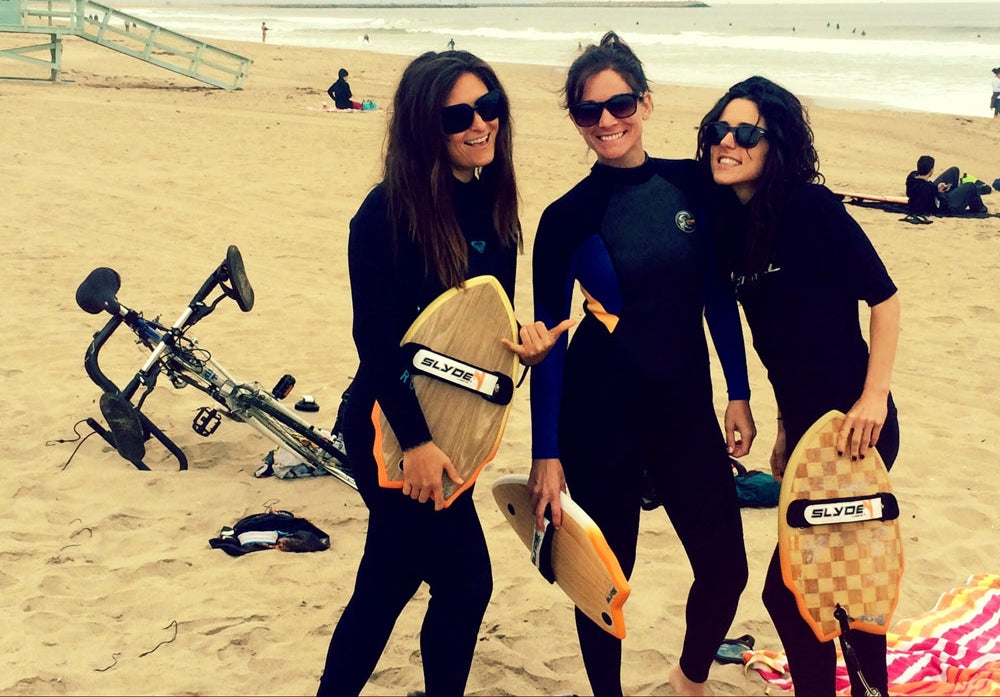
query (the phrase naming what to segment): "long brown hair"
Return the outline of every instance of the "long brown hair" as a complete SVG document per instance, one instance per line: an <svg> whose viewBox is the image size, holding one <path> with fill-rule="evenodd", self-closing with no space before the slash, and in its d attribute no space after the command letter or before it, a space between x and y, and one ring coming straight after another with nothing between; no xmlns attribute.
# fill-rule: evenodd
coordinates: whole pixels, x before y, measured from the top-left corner
<svg viewBox="0 0 1000 697"><path fill-rule="evenodd" d="M471 73L483 81L488 90L501 90L503 106L495 139L494 160L480 170L479 176L492 206L492 220L502 245L522 247L521 227L518 215L518 200L512 156L512 129L508 97L493 69L478 57L465 51L426 52L412 61L404 71L395 94L388 127L383 179L388 197L390 219L408 224L408 233L422 252L426 273L435 275L445 287L462 286L467 268L467 246L456 217L453 201L455 183L447 147L448 136L443 130L441 111L453 87L463 74Z"/></svg>

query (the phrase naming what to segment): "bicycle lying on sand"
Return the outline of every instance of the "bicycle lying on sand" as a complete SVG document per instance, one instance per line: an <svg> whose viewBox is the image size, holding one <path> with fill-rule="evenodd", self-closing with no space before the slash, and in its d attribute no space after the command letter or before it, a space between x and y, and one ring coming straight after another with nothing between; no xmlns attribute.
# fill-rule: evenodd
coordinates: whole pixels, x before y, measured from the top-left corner
<svg viewBox="0 0 1000 697"><path fill-rule="evenodd" d="M209 276L173 325L169 327L122 304L116 296L122 284L119 273L108 267L95 268L77 289L76 301L81 308L91 314L106 312L111 315L104 327L95 334L85 356L84 365L89 376L103 391L99 404L107 429L91 417L85 421L125 459L138 469L148 471L149 467L144 463L146 441L154 437L178 460L180 470L187 469L187 458L178 446L142 412L143 404L156 385L159 376L164 374L175 388L193 387L211 397L218 406L200 408L191 425L198 435L209 436L219 427L223 416L248 424L277 444L291 450L312 466L321 468L356 489L341 440L330 433L317 428L280 403L294 384L294 379L286 375L270 392L256 382L240 382L216 361L212 354L186 333L227 297L233 299L243 312L250 312L254 303L254 296L238 247L230 245L225 260ZM124 323L135 335L138 343L151 351L148 359L125 387L121 389L101 371L98 360L101 349L116 330ZM222 292L213 300L208 298L217 290Z"/></svg>

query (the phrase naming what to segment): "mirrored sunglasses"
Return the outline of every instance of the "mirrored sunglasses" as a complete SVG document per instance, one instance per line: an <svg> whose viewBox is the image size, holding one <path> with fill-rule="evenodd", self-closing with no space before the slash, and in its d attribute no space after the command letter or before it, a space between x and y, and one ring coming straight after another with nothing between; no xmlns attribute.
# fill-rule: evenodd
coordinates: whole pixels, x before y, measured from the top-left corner
<svg viewBox="0 0 1000 697"><path fill-rule="evenodd" d="M724 122L710 122L705 127L705 139L708 145L720 145L729 132L734 133L734 141L739 147L748 148L756 147L762 136L766 135L767 131L759 126L744 123L737 126L732 126Z"/></svg>
<svg viewBox="0 0 1000 697"><path fill-rule="evenodd" d="M629 93L617 94L602 102L590 101L583 101L569 107L570 116L579 127L588 127L598 124L605 109L615 118L621 119L630 117L636 113L638 101L642 98L642 94Z"/></svg>
<svg viewBox="0 0 1000 697"><path fill-rule="evenodd" d="M476 111L484 121L491 121L500 117L503 107L503 97L500 90L494 89L480 97L474 105L460 104L444 107L441 111L443 131L449 135L460 133L468 129L473 123Z"/></svg>

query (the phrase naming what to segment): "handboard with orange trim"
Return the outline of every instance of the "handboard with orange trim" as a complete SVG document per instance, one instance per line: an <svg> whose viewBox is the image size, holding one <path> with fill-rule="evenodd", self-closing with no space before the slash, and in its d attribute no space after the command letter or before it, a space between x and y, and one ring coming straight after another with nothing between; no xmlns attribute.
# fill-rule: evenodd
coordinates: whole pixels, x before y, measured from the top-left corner
<svg viewBox="0 0 1000 697"><path fill-rule="evenodd" d="M532 560L546 578L558 585L582 612L604 630L620 639L626 635L623 606L630 593L630 587L618 561L597 525L584 510L564 492L561 497L563 524L557 531L550 523L544 533L536 530L534 510L531 506L527 475L510 474L497 478L492 487L493 494L502 513L531 553Z"/></svg>
<svg viewBox="0 0 1000 697"><path fill-rule="evenodd" d="M518 357L500 342L501 337L517 343L517 326L512 307L502 286L494 276L479 276L467 280L464 288L451 288L425 307L403 337L401 344L410 356L413 386L434 442L449 456L464 480L461 486L444 477L444 506L448 506L473 483L484 465L492 460L499 447L509 412ZM378 466L379 482L383 488L403 487L402 449L377 401L372 416L376 434L373 453Z"/></svg>
<svg viewBox="0 0 1000 697"><path fill-rule="evenodd" d="M891 491L885 464L873 448L863 460L837 454L836 440L845 416L834 409L816 421L803 436L789 458L779 497L778 546L783 580L796 599L800 613L821 641L828 641L840 635L840 625L834 613L839 603L851 619L849 627L885 635L898 600L900 582L904 567L898 505Z"/></svg>

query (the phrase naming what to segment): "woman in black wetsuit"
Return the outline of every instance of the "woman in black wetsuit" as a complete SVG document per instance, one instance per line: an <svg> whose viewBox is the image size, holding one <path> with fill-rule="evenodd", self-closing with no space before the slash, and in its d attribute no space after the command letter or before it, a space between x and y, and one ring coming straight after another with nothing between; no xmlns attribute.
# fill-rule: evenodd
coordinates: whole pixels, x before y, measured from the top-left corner
<svg viewBox="0 0 1000 697"><path fill-rule="evenodd" d="M561 523L559 492L564 487L600 527L627 577L635 563L644 480L652 481L695 572L686 607L687 626L682 652L669 680L678 694L703 694L710 667L732 621L748 574L739 506L727 449L737 457L747 452L754 433L743 343L736 302L727 281L716 272L710 232L702 225L702 194L711 184L693 160L673 161L648 158L642 146L642 124L652 113L652 97L639 59L613 31L579 55L569 70L564 93L572 120L598 160L587 177L543 212L533 248L534 317L549 326L569 316L576 282L586 299L585 315L571 341L560 339L546 360L534 369L531 382L532 448L531 488L539 528L548 505L557 528ZM577 610L576 623L587 674L595 695L621 695L621 643ZM730 395L724 438L715 412L703 318L707 318L722 363Z"/></svg>
<svg viewBox="0 0 1000 697"><path fill-rule="evenodd" d="M875 445L888 468L892 466L898 451L899 435L896 411L889 388L899 329L898 291L869 240L838 199L824 186L806 113L796 96L765 78L752 77L733 86L704 117L699 131L698 159L720 186L720 229L725 236L721 257L731 276L752 333L754 346L769 375L778 408L777 436L770 463L777 480L783 475L788 455L811 424L833 408L847 415L838 440L838 449L860 459ZM784 585L776 551L768 571L762 596L786 651L796 695L835 695L835 643L819 641L799 614L793 594ZM852 641L868 681L887 696L886 636L853 631ZM870 306L870 352L860 330L858 306L861 299ZM865 694L857 678L852 674L852 695Z"/></svg>
<svg viewBox="0 0 1000 697"><path fill-rule="evenodd" d="M400 340L419 312L446 289L462 285L468 277L495 275L513 302L516 261L521 239L511 147L511 126L507 96L494 71L485 62L462 50L420 55L405 69L396 92L389 126L383 181L370 192L351 222L348 254L353 310L353 334L360 361L345 415L345 440L358 488L370 512L365 547L353 593L332 636L318 695L357 695L368 680L405 605L425 581L431 596L421 629L420 648L427 695L462 695L465 689L480 625L492 591L491 563L470 489L442 510L442 476L462 482L448 456L434 442L414 393ZM404 482L402 490L379 488L374 451L372 412L376 398L403 448ZM541 359L555 339L538 324L521 327L521 343L510 347L527 366Z"/></svg>

